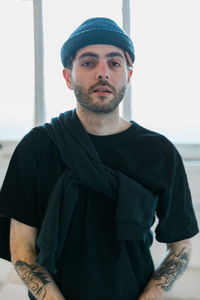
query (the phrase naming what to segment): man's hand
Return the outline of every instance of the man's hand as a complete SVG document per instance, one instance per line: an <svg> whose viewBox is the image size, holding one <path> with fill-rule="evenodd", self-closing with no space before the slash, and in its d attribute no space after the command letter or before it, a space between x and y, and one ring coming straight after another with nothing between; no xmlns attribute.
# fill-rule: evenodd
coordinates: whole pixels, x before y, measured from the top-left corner
<svg viewBox="0 0 200 300"><path fill-rule="evenodd" d="M154 273L150 281L141 295L138 300L159 300L163 299L164 295L170 290L174 282L180 277L187 267L189 260L191 249L191 244L189 240L184 240L178 242L167 244L167 251L165 259Z"/></svg>

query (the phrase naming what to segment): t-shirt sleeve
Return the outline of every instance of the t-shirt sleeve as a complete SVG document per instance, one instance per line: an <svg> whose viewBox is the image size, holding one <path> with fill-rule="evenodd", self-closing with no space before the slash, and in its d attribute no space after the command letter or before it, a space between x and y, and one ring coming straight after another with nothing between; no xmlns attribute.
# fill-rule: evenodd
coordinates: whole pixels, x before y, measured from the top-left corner
<svg viewBox="0 0 200 300"><path fill-rule="evenodd" d="M8 169L0 192L0 215L15 219L21 222L31 226L38 227L38 209L37 200L38 198L37 193L37 183L39 164L38 154L35 150L35 145L37 142L37 138L34 128L31 132L26 135L18 145L15 150L10 161Z"/></svg>
<svg viewBox="0 0 200 300"><path fill-rule="evenodd" d="M156 235L156 239L160 242L170 243L178 241L189 238L193 236L198 233L198 227L197 222L194 211L192 202L191 195L185 170L182 159L180 155L176 149L174 149L174 156L172 165L167 167L172 169L169 173L170 175L168 184L164 187L160 193L159 198L157 209L157 216L159 221L155 231Z"/></svg>

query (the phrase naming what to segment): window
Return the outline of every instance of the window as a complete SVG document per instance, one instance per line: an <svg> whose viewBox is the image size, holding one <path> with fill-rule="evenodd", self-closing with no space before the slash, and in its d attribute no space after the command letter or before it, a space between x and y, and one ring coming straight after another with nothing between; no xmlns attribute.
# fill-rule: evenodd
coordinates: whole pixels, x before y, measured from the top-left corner
<svg viewBox="0 0 200 300"><path fill-rule="evenodd" d="M0 117L0 140L20 140L34 125L33 121L34 113L34 46L33 23L33 5L32 1L15 0L1 1L0 22L2 32L1 37L1 87L0 96L1 100ZM45 95L47 116L47 120L63 111L73 108L75 104L73 93L68 90L62 77L62 67L60 59L60 48L69 35L81 22L90 17L98 16L111 17L120 24L122 19L121 10L122 5L121 0L116 0L110 1L104 0L95 3L91 0L82 1L76 0L71 1L61 0L55 1L43 0L44 36L44 57Z"/></svg>
<svg viewBox="0 0 200 300"><path fill-rule="evenodd" d="M0 140L19 140L33 125L34 97L34 55L33 32L33 16L32 1L5 0L1 2L0 17L1 39L1 53L0 57L1 73L0 83L1 81L0 98Z"/></svg>
<svg viewBox="0 0 200 300"><path fill-rule="evenodd" d="M196 0L152 0L136 0L131 2L132 34L136 52L136 58L132 83L132 119L146 127L165 134L175 143L200 143L200 129L199 110L200 88L199 80L200 74L200 46L199 35L200 21L198 13L200 8L200 2ZM34 105L34 48L33 25L33 1L11 0L1 2L0 19L2 32L1 37L1 84L0 139L20 139L27 131L33 127ZM120 25L122 24L122 0L100 1L87 0L83 1L75 0L71 1L61 0L55 1L43 0L44 36L44 64L45 86L45 97L47 116L47 120L65 110L72 109L75 105L75 100L73 92L69 91L62 77L62 67L60 59L60 48L71 32L82 22L87 18L96 16L111 17Z"/></svg>
<svg viewBox="0 0 200 300"><path fill-rule="evenodd" d="M200 120L199 116L200 86L199 82L200 78L200 41L199 36L200 20L199 16L200 4L198 0L169 0L165 1L155 0L152 1L144 0L131 1L132 5L131 11L132 15L132 36L135 45L136 57L132 88L132 93L133 101L132 106L133 118L142 125L167 135L173 142L180 143L200 143Z"/></svg>

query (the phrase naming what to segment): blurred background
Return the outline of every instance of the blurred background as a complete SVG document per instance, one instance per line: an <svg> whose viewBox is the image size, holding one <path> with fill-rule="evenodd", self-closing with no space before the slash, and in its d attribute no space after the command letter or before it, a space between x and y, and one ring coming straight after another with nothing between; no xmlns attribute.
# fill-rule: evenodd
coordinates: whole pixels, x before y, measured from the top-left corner
<svg viewBox="0 0 200 300"><path fill-rule="evenodd" d="M200 22L199 14L200 8L200 0L104 0L98 1L92 0L74 1L58 0L1 0L0 7L0 31L1 35L0 76L1 85L0 94L0 185L1 187L10 158L16 145L20 140L33 126L48 121L59 113L76 107L72 91L68 90L62 76L62 67L60 59L60 48L71 32L82 22L87 18L100 16L112 18L129 34L134 42L136 57L132 82L124 102L120 107L121 113L125 118L134 120L143 126L166 135L177 147L183 158L191 189L195 211L199 221L200 217L200 119L199 115L200 107ZM192 241L193 245L193 255L188 269L165 299L188 300L200 299L200 242L198 234ZM10 300L14 299L27 300L27 291L15 274L11 265L4 260L0 260L0 299ZM155 242L152 248L155 265L158 265L166 246Z"/></svg>

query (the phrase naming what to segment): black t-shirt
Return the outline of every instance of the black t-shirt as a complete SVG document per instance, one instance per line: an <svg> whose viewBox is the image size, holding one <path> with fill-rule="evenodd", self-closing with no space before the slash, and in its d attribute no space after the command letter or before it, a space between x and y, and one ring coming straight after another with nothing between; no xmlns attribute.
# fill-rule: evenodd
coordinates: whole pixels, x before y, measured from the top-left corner
<svg viewBox="0 0 200 300"><path fill-rule="evenodd" d="M116 202L102 194L87 189L81 185L78 201L72 219L68 236L60 259L57 264L57 272L53 277L65 297L69 300L100 300L104 299L115 300L132 300L137 299L149 280L154 270L148 242L117 240L115 233L115 217ZM103 164L115 170L120 171L144 186L154 193L159 195L158 205L155 213L159 220L156 230L156 239L161 242L169 243L192 237L198 232L197 223L194 215L189 188L182 160L175 147L164 136L148 130L133 122L127 130L117 134L106 136L96 136L88 134ZM31 132L26 135L17 147L11 159L7 173L0 194L0 214L4 215L40 229L50 194L56 182L65 169L57 148L50 139L42 134L38 128L34 128ZM87 192L94 196L88 201ZM137 286L133 286L133 282L137 282Z"/></svg>

